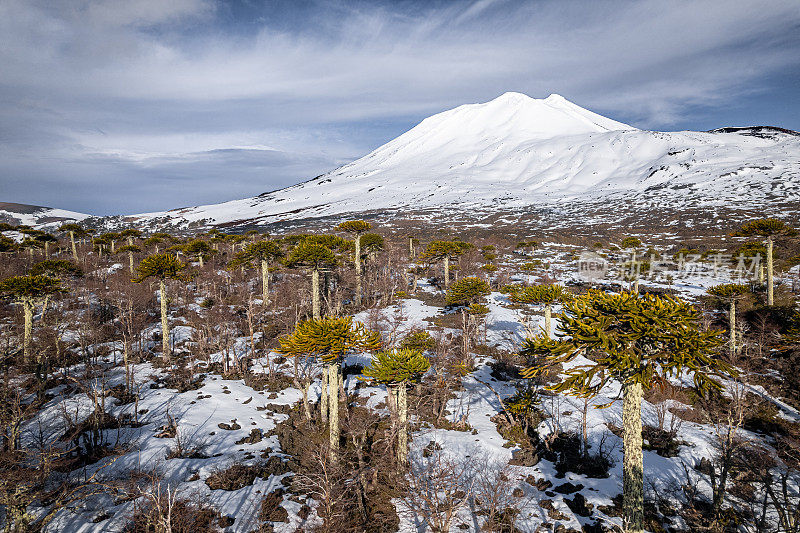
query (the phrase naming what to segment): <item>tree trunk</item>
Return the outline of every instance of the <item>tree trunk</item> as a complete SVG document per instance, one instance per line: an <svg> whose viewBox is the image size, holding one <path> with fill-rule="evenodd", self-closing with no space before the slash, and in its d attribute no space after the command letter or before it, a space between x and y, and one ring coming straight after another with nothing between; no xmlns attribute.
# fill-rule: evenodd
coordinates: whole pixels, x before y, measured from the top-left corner
<svg viewBox="0 0 800 533"><path fill-rule="evenodd" d="M162 357L165 361L169 359L170 355L169 336L167 302L166 285L164 280L160 280L160 300L161 316L162 338Z"/></svg>
<svg viewBox="0 0 800 533"><path fill-rule="evenodd" d="M357 307L362 305L362 277L361 252L360 241L361 235L357 234L355 241L355 260L356 282L356 293L355 298Z"/></svg>
<svg viewBox="0 0 800 533"><path fill-rule="evenodd" d="M545 307L544 315L545 323L545 334L549 339L552 335L552 307L549 303Z"/></svg>
<svg viewBox="0 0 800 533"><path fill-rule="evenodd" d="M314 269L312 272L312 313L314 319L320 319L321 316L320 311L320 273L318 269Z"/></svg>
<svg viewBox="0 0 800 533"><path fill-rule="evenodd" d="M407 399L407 391L405 382L401 382L397 387L397 408L399 425L398 432L398 443L397 456L398 464L405 465L408 459L408 432Z"/></svg>
<svg viewBox="0 0 800 533"><path fill-rule="evenodd" d="M443 261L444 265L444 283L446 289L449 285L449 257L445 256Z"/></svg>
<svg viewBox="0 0 800 533"><path fill-rule="evenodd" d="M330 365L326 364L323 364L322 381L321 385L320 408L321 420L324 427L328 422L328 409L329 391L328 393L330 370Z"/></svg>
<svg viewBox="0 0 800 533"><path fill-rule="evenodd" d="M409 240L409 257L412 258L414 257L414 247L413 238L410 237Z"/></svg>
<svg viewBox="0 0 800 533"><path fill-rule="evenodd" d="M132 274L133 274L135 269L134 266L134 260L133 253L131 250L129 253L129 269L131 273Z"/></svg>
<svg viewBox="0 0 800 533"><path fill-rule="evenodd" d="M32 324L34 305L31 300L26 299L22 301L24 316L24 326L23 349L24 360L26 363L31 361Z"/></svg>
<svg viewBox="0 0 800 533"><path fill-rule="evenodd" d="M768 305L770 306L774 305L774 287L773 264L773 241L772 237L767 237L767 263L766 267L767 271L767 281Z"/></svg>
<svg viewBox="0 0 800 533"><path fill-rule="evenodd" d="M76 245L74 237L74 233L75 232L71 231L69 233L73 258L76 263L78 262L78 257Z"/></svg>
<svg viewBox="0 0 800 533"><path fill-rule="evenodd" d="M269 303L269 272L268 263L266 260L262 260L261 263L262 287L262 305L265 306Z"/></svg>
<svg viewBox="0 0 800 533"><path fill-rule="evenodd" d="M199 256L198 254L198 259L200 268L203 268L204 264L203 256L201 253Z"/></svg>
<svg viewBox="0 0 800 533"><path fill-rule="evenodd" d="M642 422L641 418L642 388L641 383L624 383L623 388L623 447L624 451L623 462L623 529L628 533L643 533L643 489Z"/></svg>
<svg viewBox="0 0 800 533"><path fill-rule="evenodd" d="M736 353L736 306L735 299L731 299L730 305L729 316L730 342L730 349L732 355Z"/></svg>
<svg viewBox="0 0 800 533"><path fill-rule="evenodd" d="M336 460L337 456L337 452L339 445L340 432L339 425L339 394L338 379L339 361L332 365L329 371L329 431L331 455L331 460Z"/></svg>

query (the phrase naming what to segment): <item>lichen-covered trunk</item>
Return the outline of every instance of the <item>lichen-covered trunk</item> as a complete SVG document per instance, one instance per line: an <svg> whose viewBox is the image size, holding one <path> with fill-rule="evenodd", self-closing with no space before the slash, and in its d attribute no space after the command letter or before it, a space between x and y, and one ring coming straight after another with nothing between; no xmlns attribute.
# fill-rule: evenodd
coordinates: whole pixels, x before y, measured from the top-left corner
<svg viewBox="0 0 800 533"><path fill-rule="evenodd" d="M642 399L642 385L638 383L625 383L623 387L623 447L624 451L623 460L623 529L628 533L643 533L643 469L641 409Z"/></svg>
<svg viewBox="0 0 800 533"><path fill-rule="evenodd" d="M409 238L409 257L412 258L414 257L414 245L413 238Z"/></svg>
<svg viewBox="0 0 800 533"><path fill-rule="evenodd" d="M201 255L198 255L198 259L200 268L203 268L204 264L204 261L202 253Z"/></svg>
<svg viewBox="0 0 800 533"><path fill-rule="evenodd" d="M545 333L548 338L552 336L552 306L549 304L545 306L544 314L545 326Z"/></svg>
<svg viewBox="0 0 800 533"><path fill-rule="evenodd" d="M269 302L269 268L267 260L262 260L261 263L262 289L262 303L265 307Z"/></svg>
<svg viewBox="0 0 800 533"><path fill-rule="evenodd" d="M736 345L736 304L734 299L731 299L730 305L729 316L730 342L730 348L731 354L735 354L737 346Z"/></svg>
<svg viewBox="0 0 800 533"><path fill-rule="evenodd" d="M444 269L444 283L446 289L449 285L449 257L445 256L443 261Z"/></svg>
<svg viewBox="0 0 800 533"><path fill-rule="evenodd" d="M22 301L24 316L24 324L23 351L24 359L27 363L31 361L32 324L34 306L32 301L27 299Z"/></svg>
<svg viewBox="0 0 800 533"><path fill-rule="evenodd" d="M167 303L166 285L164 280L160 280L160 302L161 316L162 338L162 357L164 360L168 360L170 356L169 333Z"/></svg>
<svg viewBox="0 0 800 533"><path fill-rule="evenodd" d="M397 409L399 426L398 431L398 443L397 456L398 464L405 465L408 459L408 424L407 401L407 394L406 383L402 382L397 387Z"/></svg>
<svg viewBox="0 0 800 533"><path fill-rule="evenodd" d="M133 274L135 269L133 252L131 250L129 253L129 270L131 274Z"/></svg>
<svg viewBox="0 0 800 533"><path fill-rule="evenodd" d="M322 424L325 425L328 423L328 407L329 393L328 393L330 369L330 365L326 364L323 364L323 368L321 382L320 411Z"/></svg>
<svg viewBox="0 0 800 533"><path fill-rule="evenodd" d="M774 305L774 285L773 262L773 239L768 236L767 243L767 263L766 267L768 302L767 302L769 306Z"/></svg>
<svg viewBox="0 0 800 533"><path fill-rule="evenodd" d="M314 269L312 272L312 314L314 319L321 319L320 306L320 273L318 269Z"/></svg>
<svg viewBox="0 0 800 533"><path fill-rule="evenodd" d="M336 460L340 437L339 420L339 388L338 383L339 379L338 374L340 370L338 362L330 366L329 377L329 430L331 457L332 460Z"/></svg>
<svg viewBox="0 0 800 533"><path fill-rule="evenodd" d="M356 305L359 306L362 304L362 274L361 253L360 240L361 236L360 234L356 236L355 243L355 260L356 282L356 293L355 297Z"/></svg>
<svg viewBox="0 0 800 533"><path fill-rule="evenodd" d="M78 257L76 245L73 231L69 231L73 260L77 263L78 261Z"/></svg>

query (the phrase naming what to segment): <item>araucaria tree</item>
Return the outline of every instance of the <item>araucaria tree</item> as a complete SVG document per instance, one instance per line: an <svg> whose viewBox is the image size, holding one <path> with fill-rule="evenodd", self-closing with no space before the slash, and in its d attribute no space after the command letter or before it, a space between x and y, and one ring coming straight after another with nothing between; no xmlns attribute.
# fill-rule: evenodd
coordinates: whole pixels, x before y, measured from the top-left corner
<svg viewBox="0 0 800 533"><path fill-rule="evenodd" d="M732 354L737 351L736 330L736 303L750 293L750 289L747 285L739 284L721 284L708 289L708 294L716 300L729 305L729 322L730 350Z"/></svg>
<svg viewBox="0 0 800 533"><path fill-rule="evenodd" d="M304 240L299 243L290 253L286 259L285 264L291 268L298 267L306 268L311 272L312 284L312 316L316 319L321 318L320 295L320 272L327 269L331 269L335 267L337 263L336 255L327 246Z"/></svg>
<svg viewBox="0 0 800 533"><path fill-rule="evenodd" d="M351 220L340 223L336 228L340 231L350 233L355 235L355 251L354 260L356 275L356 288L355 301L356 305L360 306L362 302L362 275L361 252L361 235L371 229L371 224L363 220Z"/></svg>
<svg viewBox="0 0 800 533"><path fill-rule="evenodd" d="M118 248L115 252L119 254L122 253L126 253L128 256L129 268L130 273L134 274L135 269L134 258L134 253L142 252L140 246L129 244Z"/></svg>
<svg viewBox="0 0 800 533"><path fill-rule="evenodd" d="M477 277L465 277L454 284L446 293L446 303L449 305L459 305L468 306L477 302L490 293L490 288L487 282Z"/></svg>
<svg viewBox="0 0 800 533"><path fill-rule="evenodd" d="M461 241L456 240L454 241L431 241L419 258L424 261L443 261L444 279L444 284L445 288L449 287L449 283L450 261L456 259L462 255L474 245Z"/></svg>
<svg viewBox="0 0 800 533"><path fill-rule="evenodd" d="M544 325L544 332L548 337L552 336L552 308L554 304L570 301L574 296L562 286L558 285L550 284L548 285L538 285L523 287L513 286L509 287L509 298L512 302L528 304L539 304L545 306L544 313L545 324Z"/></svg>
<svg viewBox="0 0 800 533"><path fill-rule="evenodd" d="M265 240L248 244L247 246L234 257L229 266L232 268L242 266L255 264L260 267L262 282L262 303L266 306L269 302L269 269L270 263L279 260L283 255L280 245L276 242L271 240Z"/></svg>
<svg viewBox="0 0 800 533"><path fill-rule="evenodd" d="M407 383L418 382L420 378L430 367L430 362L420 350L411 348L403 348L386 352L379 352L374 355L370 364L363 371L363 375L385 385L387 389L387 404L397 425L396 429L398 436L397 461L401 465L406 465L408 456L408 426Z"/></svg>
<svg viewBox="0 0 800 533"><path fill-rule="evenodd" d="M156 278L159 282L159 288L162 336L162 357L167 361L170 356L169 333L167 302L166 280L170 279L186 281L190 278L185 271L186 265L170 253L164 253L149 256L141 261L136 269L136 276L131 280L135 283L140 283L149 278Z"/></svg>
<svg viewBox="0 0 800 533"><path fill-rule="evenodd" d="M10 297L22 305L24 317L23 352L25 361L30 363L31 357L32 325L34 312L37 306L44 302L49 296L66 291L62 288L58 279L43 275L27 275L10 277L0 281L0 294Z"/></svg>
<svg viewBox="0 0 800 533"><path fill-rule="evenodd" d="M623 399L623 528L629 533L641 533L643 529L643 470L641 409L643 390L671 377L692 373L695 385L702 393L721 386L716 378L734 371L717 357L718 348L725 342L716 331L701 331L699 313L688 304L675 298L627 293L609 293L593 290L565 304L565 312L559 326L558 341L542 335L526 340L520 353L538 361L537 365L526 368L521 375L527 378L534 377L556 365L567 363L582 354L593 360L594 365L580 365L566 370L562 383L551 386L552 390L571 393L584 398L594 397L610 381L621 383Z"/></svg>
<svg viewBox="0 0 800 533"><path fill-rule="evenodd" d="M773 241L774 237L791 232L791 229L787 224L780 220L772 218L754 220L744 225L736 232L732 235L745 237L756 236L766 237L767 253L766 261L767 279L767 288L768 306L774 305L774 290Z"/></svg>
<svg viewBox="0 0 800 533"><path fill-rule="evenodd" d="M76 244L75 239L76 236L82 236L86 234L85 230L80 225L73 223L69 223L61 226L59 230L64 232L68 232L70 239L71 249L73 257L73 260L77 263L79 259L78 257Z"/></svg>
<svg viewBox="0 0 800 533"><path fill-rule="evenodd" d="M195 258L199 263L201 269L204 265L204 261L209 258L214 254L217 253L208 242L201 239L193 239L180 247L181 250L189 256Z"/></svg>
<svg viewBox="0 0 800 533"><path fill-rule="evenodd" d="M319 357L323 366L321 402L321 413L323 421L327 419L330 427L329 434L331 453L334 458L339 445L340 432L338 415L339 399L339 390L342 381L341 362L348 353L355 351L374 351L379 349L381 345L380 334L369 330L349 317L328 317L321 319L313 319L300 323L292 334L281 338L278 352L293 357Z"/></svg>

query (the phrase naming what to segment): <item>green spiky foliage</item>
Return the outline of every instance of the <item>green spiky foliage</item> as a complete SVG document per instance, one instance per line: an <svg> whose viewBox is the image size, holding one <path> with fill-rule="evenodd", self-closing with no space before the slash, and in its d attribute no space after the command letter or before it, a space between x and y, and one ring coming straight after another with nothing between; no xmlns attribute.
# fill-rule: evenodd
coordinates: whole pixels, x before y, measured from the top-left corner
<svg viewBox="0 0 800 533"><path fill-rule="evenodd" d="M456 282L448 290L446 294L446 303L449 305L461 305L468 306L481 300L490 293L490 288L488 282L476 277L465 277Z"/></svg>
<svg viewBox="0 0 800 533"><path fill-rule="evenodd" d="M385 240L381 235L373 233L367 233L360 236L361 259L374 259L380 251L384 250L385 244Z"/></svg>
<svg viewBox="0 0 800 533"><path fill-rule="evenodd" d="M414 349L422 351L429 351L435 349L436 341L426 330L422 329L420 330L411 330L400 342L400 347L405 348Z"/></svg>
<svg viewBox="0 0 800 533"><path fill-rule="evenodd" d="M730 283L732 284L722 284L709 288L707 292L711 297L715 301L729 305L729 329L730 341L729 339L731 353L737 352L736 327L736 308L737 302L747 296L751 291L747 285Z"/></svg>
<svg viewBox="0 0 800 533"><path fill-rule="evenodd" d="M797 232L783 221L773 218L764 218L750 221L744 225L732 235L745 237L756 236L760 236L766 238L766 254L767 286L768 306L774 305L774 275L773 256L774 238L783 235L793 235Z"/></svg>
<svg viewBox="0 0 800 533"><path fill-rule="evenodd" d="M187 281L191 278L186 271L186 265L170 253L150 255L142 260L136 268L136 276L131 280L135 283L140 283L150 278L155 278L159 281L162 337L162 357L166 360L170 355L167 301L166 280L171 279L176 280Z"/></svg>
<svg viewBox="0 0 800 533"><path fill-rule="evenodd" d="M60 280L44 275L27 275L10 277L0 281L0 295L12 298L22 305L24 318L23 352L25 362L31 362L32 321L36 306L42 304L46 305L47 300L50 296L67 291L60 284Z"/></svg>
<svg viewBox="0 0 800 533"><path fill-rule="evenodd" d="M30 270L30 275L43 275L55 278L71 277L75 278L79 278L83 276L83 270L72 262L65 260L48 259L37 263Z"/></svg>
<svg viewBox="0 0 800 533"><path fill-rule="evenodd" d="M544 331L548 336L552 335L552 306L558 303L564 303L573 299L573 295L562 286L553 284L545 284L541 285L527 286L512 285L505 288L511 301L516 303L545 305L545 310L544 314L545 320Z"/></svg>
<svg viewBox="0 0 800 533"><path fill-rule="evenodd" d="M133 228L129 228L124 230L119 233L120 237L126 239L129 245L133 245L133 240L142 238L142 234L140 230Z"/></svg>
<svg viewBox="0 0 800 533"><path fill-rule="evenodd" d="M263 240L248 244L244 249L237 254L229 264L229 268L233 268L257 265L261 269L262 285L262 301L265 306L269 303L269 264L278 260L284 255L279 243L271 240Z"/></svg>
<svg viewBox="0 0 800 533"><path fill-rule="evenodd" d="M194 258L198 261L201 268L204 266L204 261L208 259L218 252L213 249L209 242L201 239L193 239L188 242L180 246L180 250L187 254L189 256Z"/></svg>
<svg viewBox="0 0 800 533"><path fill-rule="evenodd" d="M340 433L338 420L339 398L339 390L342 382L341 361L349 353L355 351L374 351L379 349L381 345L380 334L369 330L362 324L354 321L351 316L345 317L330 317L308 320L299 324L293 333L280 338L278 352L291 357L318 358L323 364L321 411L323 420L327 419L330 427L329 434L332 457L336 459L336 451L339 446L339 437Z"/></svg>
<svg viewBox="0 0 800 533"><path fill-rule="evenodd" d="M396 426L398 438L396 455L398 464L403 465L407 464L408 448L408 414L407 387L408 383L417 382L430 367L430 362L420 350L409 348L402 348L398 350L379 352L373 355L371 362L362 372L365 377L383 384L387 387L387 404L392 414L392 419Z"/></svg>
<svg viewBox="0 0 800 533"><path fill-rule="evenodd" d="M371 362L362 372L364 376L383 384L394 385L402 383L416 382L430 367L430 362L421 350L410 348L403 348L396 350L378 352L373 355Z"/></svg>
<svg viewBox="0 0 800 533"><path fill-rule="evenodd" d="M1 233L9 231L17 231L17 226L14 226L10 224L4 222L0 222L0 233Z"/></svg>
<svg viewBox="0 0 800 533"><path fill-rule="evenodd" d="M11 253L16 251L18 247L17 243L13 239L0 235L0 253Z"/></svg>
<svg viewBox="0 0 800 533"><path fill-rule="evenodd" d="M134 275L135 271L134 254L142 251L141 247L132 244L128 244L117 248L116 253L119 254L127 254L129 262L129 272Z"/></svg>
<svg viewBox="0 0 800 533"><path fill-rule="evenodd" d="M336 256L330 248L322 244L315 243L313 239L300 241L291 251L285 260L286 267L295 268L304 268L310 271L312 279L312 313L314 318L318 320L321 316L320 303L320 272L334 269L338 263Z"/></svg>
<svg viewBox="0 0 800 533"><path fill-rule="evenodd" d="M555 365L568 364L580 354L593 359L593 364L570 367L561 382L548 388L586 398L594 396L611 380L622 384L624 461L623 468L623 519L629 531L643 532L643 486L641 409L642 391L671 377L691 374L700 394L720 386L718 378L735 373L733 369L719 358L718 349L724 342L718 332L701 330L699 313L687 303L671 297L626 293L609 293L593 290L565 304L565 313L559 326L558 341L544 335L525 340L521 353L536 363L523 370L522 375L529 378L545 373Z"/></svg>
<svg viewBox="0 0 800 533"><path fill-rule="evenodd" d="M483 317L489 314L490 311L489 307L483 304L475 303L471 303L466 309L469 315L477 317Z"/></svg>
<svg viewBox="0 0 800 533"><path fill-rule="evenodd" d="M635 237L625 237L620 243L620 248L625 249L633 249L638 248L642 246L641 240Z"/></svg>
<svg viewBox="0 0 800 533"><path fill-rule="evenodd" d="M336 230L348 233L358 234L362 234L370 230L372 226L367 221L361 220L351 220L340 223L336 228Z"/></svg>
<svg viewBox="0 0 800 533"><path fill-rule="evenodd" d="M449 287L450 267L450 261L456 259L473 247L473 245L459 240L449 241L437 240L430 243L419 257L421 261L427 262L442 261L444 268L444 280L445 288Z"/></svg>

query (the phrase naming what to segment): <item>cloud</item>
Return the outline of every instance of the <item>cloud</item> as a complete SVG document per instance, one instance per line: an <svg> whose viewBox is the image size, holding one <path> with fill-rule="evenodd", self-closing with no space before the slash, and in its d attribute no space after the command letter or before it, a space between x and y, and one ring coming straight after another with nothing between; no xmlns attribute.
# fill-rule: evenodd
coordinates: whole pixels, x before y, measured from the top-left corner
<svg viewBox="0 0 800 533"><path fill-rule="evenodd" d="M228 200L310 177L303 173L362 155L427 115L462 103L485 101L511 89L542 98L555 91L583 106L637 126L653 128L692 127L693 112L720 114L743 99L768 89L772 75L797 70L800 59L800 14L795 0L670 2L650 0L621 2L606 0L584 2L487 0L472 2L326 2L215 3L205 0L51 1L1 0L0 9L0 180L6 195L29 194L32 189L14 190L21 176L50 175L48 184L61 177L66 188L78 178L65 168L80 167L102 182L104 174L140 183L148 191L165 190L163 183L181 181L179 169L192 168L198 177L193 191L180 191L187 203ZM265 173L261 156L229 162L226 149L242 154L285 153L283 172ZM218 190L207 167L213 160L215 171L236 172L241 186ZM130 198L81 203L132 212ZM796 98L797 89L788 89L787 99Z"/></svg>

